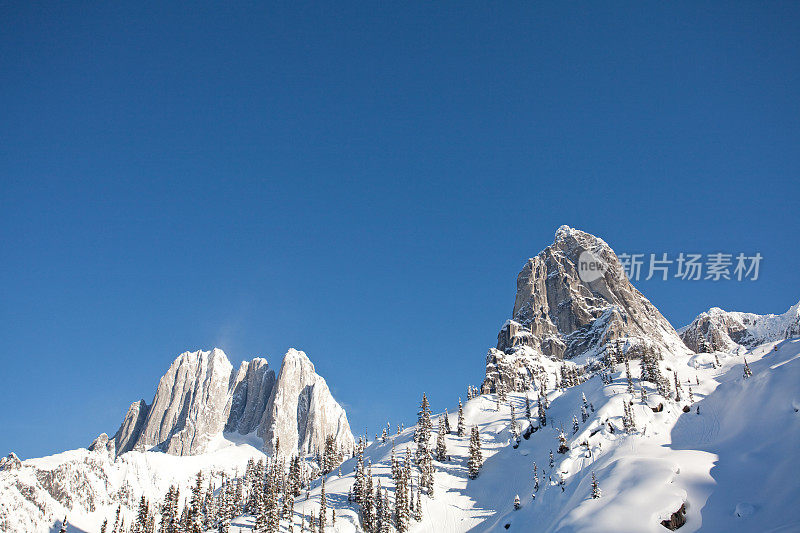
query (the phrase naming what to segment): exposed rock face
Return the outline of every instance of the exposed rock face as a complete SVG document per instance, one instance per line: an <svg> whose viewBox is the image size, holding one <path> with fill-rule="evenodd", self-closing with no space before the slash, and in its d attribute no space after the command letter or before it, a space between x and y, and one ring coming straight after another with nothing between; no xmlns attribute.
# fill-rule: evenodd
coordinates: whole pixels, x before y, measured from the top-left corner
<svg viewBox="0 0 800 533"><path fill-rule="evenodd" d="M527 355L518 356L518 347L529 347L534 352L553 359L570 359L580 355L602 355L609 343L619 339L627 348L647 349L659 353L687 353L686 349L672 326L650 302L630 283L618 258L605 241L582 231L562 226L556 232L554 242L533 258L529 259L518 276L516 297L511 320L507 321L499 333L497 347L487 354L487 380L484 384L484 390L493 392L496 379L493 375L505 376L506 386L511 390L527 386L533 374ZM605 265L605 270L584 280L579 273L579 262L586 251Z"/></svg>
<svg viewBox="0 0 800 533"><path fill-rule="evenodd" d="M232 392L229 418L225 428L226 432L238 432L242 434L251 433L259 426L273 387L275 383L275 374L273 370L268 368L268 362L262 358L256 358L251 361L242 363L230 387Z"/></svg>
<svg viewBox="0 0 800 533"><path fill-rule="evenodd" d="M21 468L22 464L20 460L15 453L11 452L6 457L0 458L0 471L15 470Z"/></svg>
<svg viewBox="0 0 800 533"><path fill-rule="evenodd" d="M174 361L167 372L160 380L154 400L136 444L148 448L157 446L165 452L177 455L191 455L203 452L212 437L221 433L226 423L225 409L228 403L228 390L232 367L222 350L215 349L210 352L185 352Z"/></svg>
<svg viewBox="0 0 800 533"><path fill-rule="evenodd" d="M285 357L267 406L258 429L258 436L262 438L265 444L265 451L272 454L276 451L285 456L299 451L300 454L312 453L323 449L326 436L333 435L339 445L350 450L355 443L343 408L334 400L324 379L316 374L314 366L304 352L290 349ZM279 442L279 449L275 450L275 441Z"/></svg>
<svg viewBox="0 0 800 533"><path fill-rule="evenodd" d="M768 342L777 341L800 335L800 303L796 303L787 312L780 315L762 315L738 312L727 312L719 308L712 308L707 312L702 313L690 324L682 329L680 335L687 347L696 352L723 351L732 351L741 346L749 348Z"/></svg>
<svg viewBox="0 0 800 533"><path fill-rule="evenodd" d="M92 443L88 448L89 451L104 452L110 455L115 456L116 454L115 441L109 437L106 433L101 433Z"/></svg>
<svg viewBox="0 0 800 533"><path fill-rule="evenodd" d="M114 437L115 449L117 454L121 454L133 449L136 444L149 411L149 405L142 399L131 404L121 425Z"/></svg>
<svg viewBox="0 0 800 533"><path fill-rule="evenodd" d="M314 453L323 446L326 435L333 435L342 447L350 450L354 442L344 411L332 397L324 380L315 373L314 366L302 352L291 350L286 354L278 379L262 357L242 364L236 372L221 349L209 351L184 352L175 360L160 381L152 405L148 406L143 400L132 404L119 430L111 443L104 443L101 435L92 445L92 449L113 446L118 455L134 449L157 449L175 455L193 455L206 452L214 441L222 437L224 432L246 435L256 432L264 441L264 450L272 453L276 437L280 443L280 451L288 455L295 453Z"/></svg>

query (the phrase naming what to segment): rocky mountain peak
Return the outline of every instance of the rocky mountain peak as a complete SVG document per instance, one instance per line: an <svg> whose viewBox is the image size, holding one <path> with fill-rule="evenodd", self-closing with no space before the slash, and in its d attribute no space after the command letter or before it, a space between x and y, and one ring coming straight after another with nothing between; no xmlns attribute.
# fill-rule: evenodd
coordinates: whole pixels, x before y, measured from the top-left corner
<svg viewBox="0 0 800 533"><path fill-rule="evenodd" d="M740 347L749 348L768 342L774 342L800 335L800 301L789 308L785 313L777 315L773 314L762 315L751 313L725 311L718 307L714 307L696 317L688 326L681 328L680 337L689 349L696 352L727 351L736 350Z"/></svg>
<svg viewBox="0 0 800 533"><path fill-rule="evenodd" d="M499 367L514 368L515 379L507 376L509 388L516 389L512 381L521 379L520 388L525 385L529 365L513 356L518 347L527 347L532 353L555 359L571 359L579 355L601 356L610 343L620 340L627 348L646 349L657 352L687 353L686 349L674 329L655 307L630 282L618 257L604 240L586 232L562 225L556 232L554 242L525 263L517 278L517 290L511 319L506 322L499 333L497 346L487 355L487 381L484 388L493 389ZM588 260L597 265L594 271L583 270Z"/></svg>
<svg viewBox="0 0 800 533"><path fill-rule="evenodd" d="M227 432L243 435L256 434L264 439L264 450L271 452L276 439L280 441L280 448L287 453L313 453L323 444L325 436L334 435L346 449L352 448L353 440L344 411L332 397L323 378L317 375L313 364L303 352L292 349L287 352L278 377L263 357L241 363L236 372L222 349L207 351L184 352L173 361L165 375L161 377L151 406L142 400L131 405L119 430L112 439L104 440L101 434L91 448L105 448L121 454L134 449L144 450L154 448L175 455L193 455L205 452Z"/></svg>

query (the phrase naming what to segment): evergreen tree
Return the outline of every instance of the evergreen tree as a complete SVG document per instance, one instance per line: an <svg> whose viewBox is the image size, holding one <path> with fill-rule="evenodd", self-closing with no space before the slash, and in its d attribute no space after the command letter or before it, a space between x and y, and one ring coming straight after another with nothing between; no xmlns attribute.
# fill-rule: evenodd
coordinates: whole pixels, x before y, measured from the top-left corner
<svg viewBox="0 0 800 533"><path fill-rule="evenodd" d="M514 499L514 503L513 505L515 510L519 510L521 508L521 504L519 495L517 494Z"/></svg>
<svg viewBox="0 0 800 533"><path fill-rule="evenodd" d="M431 418L430 420L431 412L427 397L424 393L418 414L418 421L415 433L415 437L414 439L417 444L424 443L425 447L428 445L430 438L432 427Z"/></svg>
<svg viewBox="0 0 800 533"><path fill-rule="evenodd" d="M459 397L458 410L457 435L457 436L462 437L466 434L465 422L462 403Z"/></svg>
<svg viewBox="0 0 800 533"><path fill-rule="evenodd" d="M640 397L643 404L647 401L647 393L645 388L643 384L640 383Z"/></svg>
<svg viewBox="0 0 800 533"><path fill-rule="evenodd" d="M533 464L533 469L534 493L538 492L539 486L539 480L537 466L535 462ZM535 493L534 496L535 498Z"/></svg>
<svg viewBox="0 0 800 533"><path fill-rule="evenodd" d="M62 522L62 524L59 533L66 533L68 525L67 524L67 520L66 516Z"/></svg>
<svg viewBox="0 0 800 533"><path fill-rule="evenodd" d="M513 442L515 447L519 445L520 439L520 429L516 419L515 410L513 404L510 404L510 430Z"/></svg>
<svg viewBox="0 0 800 533"><path fill-rule="evenodd" d="M538 400L538 416L540 425L544 427L547 425L547 420L545 408L543 402L541 395Z"/></svg>
<svg viewBox="0 0 800 533"><path fill-rule="evenodd" d="M549 452L549 467L552 469L554 466L554 457L553 452L551 449Z"/></svg>
<svg viewBox="0 0 800 533"><path fill-rule="evenodd" d="M383 501L382 510L383 514L382 519L382 525L380 533L390 533L392 525L391 520L391 516L392 514L389 500L388 491L384 488L383 497Z"/></svg>
<svg viewBox="0 0 800 533"><path fill-rule="evenodd" d="M202 488L203 482L203 476L202 471L199 471L196 476L195 484L192 489L189 518L189 531L186 533L201 533L202 529L201 514L203 492Z"/></svg>
<svg viewBox="0 0 800 533"><path fill-rule="evenodd" d="M101 526L100 533L106 533L107 526L108 524L108 520L106 519L105 518Z"/></svg>
<svg viewBox="0 0 800 533"><path fill-rule="evenodd" d="M482 457L480 435L477 426L473 426L472 429L469 449L468 472L470 478L475 479L478 475L483 461Z"/></svg>
<svg viewBox="0 0 800 533"><path fill-rule="evenodd" d="M149 504L144 496L141 496L138 509L137 516L133 529L134 533L145 533L146 531L149 508Z"/></svg>
<svg viewBox="0 0 800 533"><path fill-rule="evenodd" d="M570 450L567 444L567 440L565 435L563 431L560 431L558 435L559 445L557 451L558 453L563 454Z"/></svg>
<svg viewBox="0 0 800 533"><path fill-rule="evenodd" d="M450 434L451 433L451 429L449 421L449 414L447 408L445 409L444 420L444 429L446 434Z"/></svg>
<svg viewBox="0 0 800 533"><path fill-rule="evenodd" d="M690 403L694 403L694 400L692 388L693 387L689 386L688 391L689 401Z"/></svg>
<svg viewBox="0 0 800 533"><path fill-rule="evenodd" d="M629 362L629 361L626 357L625 362L626 375L627 385L627 391L630 395L634 393L634 389Z"/></svg>
<svg viewBox="0 0 800 533"><path fill-rule="evenodd" d="M746 379L752 376L752 372L745 358L744 360L743 375L744 379Z"/></svg>
<svg viewBox="0 0 800 533"><path fill-rule="evenodd" d="M320 533L324 533L326 525L327 513L327 507L325 487L325 476L322 476L320 496L319 528Z"/></svg>
<svg viewBox="0 0 800 533"><path fill-rule="evenodd" d="M419 490L424 489L428 495L428 496L433 497L434 493L433 475L434 471L431 452L427 446L418 445L417 454L417 463L420 470L421 477Z"/></svg>
<svg viewBox="0 0 800 533"><path fill-rule="evenodd" d="M436 447L436 459L442 462L447 461L446 433L450 432L446 428L445 422L447 417L440 417L439 424Z"/></svg>
<svg viewBox="0 0 800 533"><path fill-rule="evenodd" d="M526 418L530 421L532 415L531 411L530 398L526 395L525 399L526 403L525 414Z"/></svg>
<svg viewBox="0 0 800 533"><path fill-rule="evenodd" d="M591 495L593 499L596 499L601 497L602 493L598 483L594 472L592 472L592 482L591 486L592 488Z"/></svg>
<svg viewBox="0 0 800 533"><path fill-rule="evenodd" d="M421 487L417 492L417 497L415 509L414 517L416 521L420 521L422 520L422 516L421 493Z"/></svg>
<svg viewBox="0 0 800 533"><path fill-rule="evenodd" d="M573 416L573 434L577 433L579 429L579 424L576 416Z"/></svg>

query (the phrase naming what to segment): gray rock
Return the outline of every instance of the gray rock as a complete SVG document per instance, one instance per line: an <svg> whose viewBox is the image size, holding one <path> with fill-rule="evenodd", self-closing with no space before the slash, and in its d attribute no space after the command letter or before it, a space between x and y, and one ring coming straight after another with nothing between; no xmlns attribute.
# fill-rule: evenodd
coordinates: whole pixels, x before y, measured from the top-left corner
<svg viewBox="0 0 800 533"><path fill-rule="evenodd" d="M232 392L228 420L225 428L225 432L237 432L246 435L256 430L264 413L275 382L275 374L273 370L269 369L267 361L262 358L256 358L251 361L242 362L229 387Z"/></svg>
<svg viewBox="0 0 800 533"><path fill-rule="evenodd" d="M255 434L263 439L265 451L273 453L276 439L280 442L280 452L286 455L312 453L323 447L326 436L333 435L344 449L351 450L354 442L344 410L333 398L324 379L317 375L313 365L304 353L292 349L286 354L278 378L263 357L242 363L236 373L222 350L187 352L180 355L161 379L151 407L142 400L131 405L123 423L109 445L99 437L91 447L113 446L118 455L134 449L142 451L153 448L175 455L193 455L207 452L211 443L223 436L225 432L244 435Z"/></svg>
<svg viewBox="0 0 800 533"><path fill-rule="evenodd" d="M6 457L0 458L0 471L16 470L22 468L22 462L14 452L10 452Z"/></svg>
<svg viewBox="0 0 800 533"><path fill-rule="evenodd" d="M354 441L344 409L334 400L324 379L315 372L314 366L304 352L290 349L285 356L272 393L258 429L258 435L264 442L264 451L268 453L277 453L286 456L298 453L302 455L315 453L323 448L326 436L333 435L340 447L349 450L353 448ZM275 449L276 440L279 444L279 449Z"/></svg>
<svg viewBox="0 0 800 533"><path fill-rule="evenodd" d="M496 350L487 354L487 377L483 390L494 391L496 375L506 376L509 389L528 386L534 370L526 359L515 360L516 348L523 346L552 359L570 359L579 355L600 356L618 339L630 350L646 349L659 353L687 353L686 348L671 325L652 304L630 283L617 256L605 241L582 231L563 226L557 230L554 242L535 257L528 260L517 278L517 288L512 317L499 332ZM605 265L605 270L586 282L580 275L578 268L579 259L584 252L589 252Z"/></svg>
<svg viewBox="0 0 800 533"><path fill-rule="evenodd" d="M681 329L680 336L686 346L694 352L733 351L740 347L749 348L768 342L774 342L800 335L800 303L796 303L787 312L780 315L769 314L765 315L737 312L728 312L716 307L697 316L691 324Z"/></svg>
<svg viewBox="0 0 800 533"><path fill-rule="evenodd" d="M113 438L115 446L116 453L121 454L133 449L140 435L149 411L149 407L143 398L131 404L121 425Z"/></svg>

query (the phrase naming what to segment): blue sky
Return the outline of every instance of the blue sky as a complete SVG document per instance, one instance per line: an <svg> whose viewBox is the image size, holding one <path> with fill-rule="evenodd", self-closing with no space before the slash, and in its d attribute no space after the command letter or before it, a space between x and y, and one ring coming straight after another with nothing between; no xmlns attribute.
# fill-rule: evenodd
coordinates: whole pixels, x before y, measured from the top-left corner
<svg viewBox="0 0 800 533"><path fill-rule="evenodd" d="M569 224L604 237L618 252L760 252L764 257L758 282L654 281L636 284L678 326L710 306L757 312L782 312L800 299L797 288L800 145L800 3L621 3L406 3L228 5L17 3L0 5L0 98L0 323L2 383L0 390L0 452L32 457L89 444L100 431L114 433L131 401L151 400L159 377L179 352L220 346L235 363L262 354L276 367L288 346L306 350L348 412L354 431L375 433L385 421L411 423L422 391L428 391L435 410L452 406L483 378L484 356L513 307L516 274L527 259L549 244L558 225Z"/></svg>

